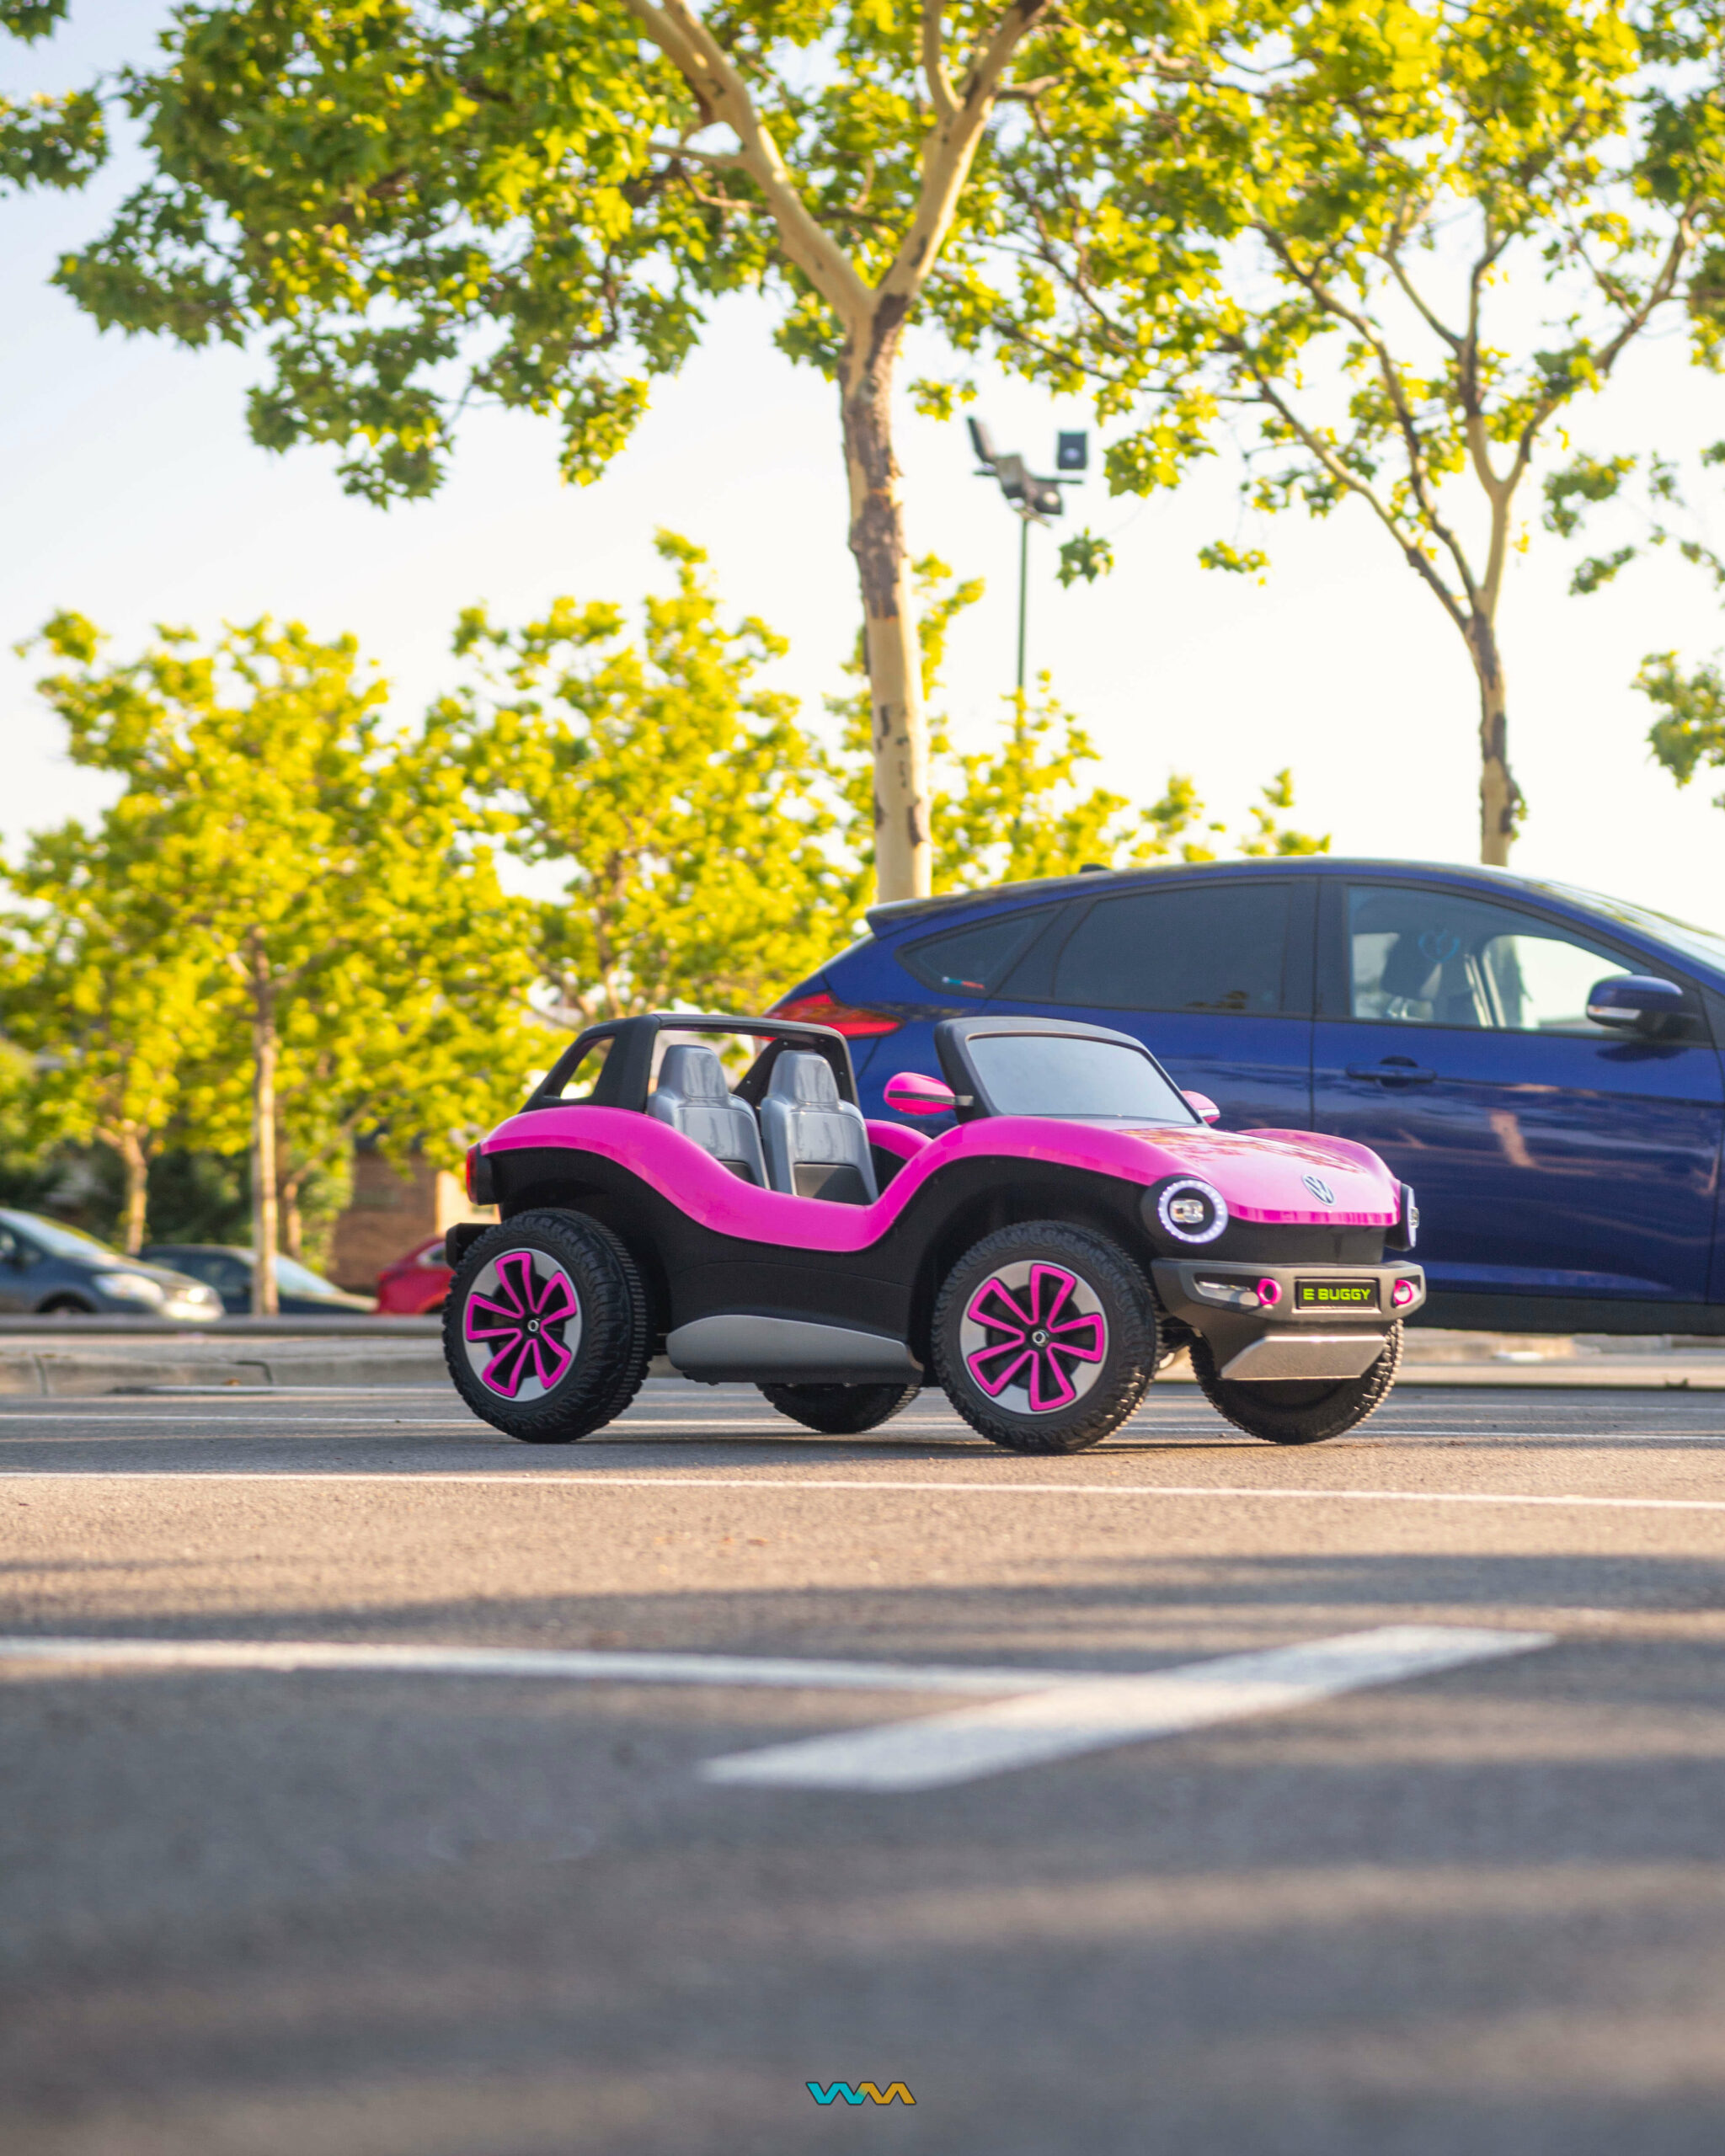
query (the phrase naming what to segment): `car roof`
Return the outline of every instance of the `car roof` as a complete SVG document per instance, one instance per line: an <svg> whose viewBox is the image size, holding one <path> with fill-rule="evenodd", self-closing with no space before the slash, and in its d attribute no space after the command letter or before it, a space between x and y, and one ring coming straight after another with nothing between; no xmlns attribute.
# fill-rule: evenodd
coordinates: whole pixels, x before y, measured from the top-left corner
<svg viewBox="0 0 1725 2156"><path fill-rule="evenodd" d="M1387 857L1319 854L1202 862L1174 862L1118 869L1093 868L1061 876L1027 879L911 899L882 902L867 910L868 923L877 934L967 905L1018 898L1058 899L1077 894L1093 896L1108 889L1140 886L1151 880L1322 874L1332 872L1433 875L1496 882L1509 889L1546 894L1573 905L1580 895L1573 889L1509 869L1480 864Z"/></svg>

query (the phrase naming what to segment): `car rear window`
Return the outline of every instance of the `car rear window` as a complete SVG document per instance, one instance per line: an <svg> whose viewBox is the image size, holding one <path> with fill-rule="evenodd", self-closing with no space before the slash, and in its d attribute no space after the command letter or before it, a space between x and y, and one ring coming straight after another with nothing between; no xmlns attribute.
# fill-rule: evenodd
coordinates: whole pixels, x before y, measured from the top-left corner
<svg viewBox="0 0 1725 2156"><path fill-rule="evenodd" d="M915 978L929 988L968 995L989 995L996 992L1033 938L1052 916L1055 908L1043 907L1005 913L912 944L899 953L900 962Z"/></svg>
<svg viewBox="0 0 1725 2156"><path fill-rule="evenodd" d="M1140 891L1094 904L1068 941L1056 967L1054 1000L1065 1005L1151 1011L1271 1015L1283 1010L1284 963L1290 901L1287 884L1253 881Z"/></svg>

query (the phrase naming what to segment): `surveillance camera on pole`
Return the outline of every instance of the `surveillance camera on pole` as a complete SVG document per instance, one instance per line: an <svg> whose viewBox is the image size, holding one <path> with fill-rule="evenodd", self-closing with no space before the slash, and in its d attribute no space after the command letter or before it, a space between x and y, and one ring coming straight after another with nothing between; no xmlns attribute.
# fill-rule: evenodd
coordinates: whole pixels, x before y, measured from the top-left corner
<svg viewBox="0 0 1725 2156"><path fill-rule="evenodd" d="M999 451L985 424L973 416L966 419L973 448L980 468L975 476L993 478L1021 524L1017 689L1021 699L1024 690L1027 613L1028 531L1032 523L1043 524L1064 514L1063 487L1081 483L1088 465L1088 435L1084 430L1061 431L1056 439L1056 474L1046 476L1029 472L1022 455Z"/></svg>

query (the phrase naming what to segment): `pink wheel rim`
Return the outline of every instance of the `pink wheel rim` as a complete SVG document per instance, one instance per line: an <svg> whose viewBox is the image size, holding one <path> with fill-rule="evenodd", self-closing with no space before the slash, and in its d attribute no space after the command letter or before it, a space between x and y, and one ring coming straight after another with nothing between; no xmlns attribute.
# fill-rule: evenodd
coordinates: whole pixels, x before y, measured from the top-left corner
<svg viewBox="0 0 1725 2156"><path fill-rule="evenodd" d="M565 1271L547 1254L528 1247L505 1252L483 1267L468 1292L463 1312L462 1338L471 1369L487 1390L505 1400L521 1401L543 1397L561 1380L574 1363L583 1326L578 1295Z"/></svg>
<svg viewBox="0 0 1725 2156"><path fill-rule="evenodd" d="M1039 1262L1020 1262L991 1274L972 1294L960 1322L960 1352L969 1378L987 1397L1022 1413L1046 1414L1070 1406L1081 1399L1097 1380L1108 1348L1107 1323L1095 1293L1081 1277L1063 1267Z"/></svg>

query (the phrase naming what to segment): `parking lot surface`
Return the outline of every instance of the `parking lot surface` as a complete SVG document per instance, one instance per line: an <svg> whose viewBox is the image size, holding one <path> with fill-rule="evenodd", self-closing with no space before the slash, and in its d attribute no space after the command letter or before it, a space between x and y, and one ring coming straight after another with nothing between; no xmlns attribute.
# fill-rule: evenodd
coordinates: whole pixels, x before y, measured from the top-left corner
<svg viewBox="0 0 1725 2156"><path fill-rule="evenodd" d="M1352 1438L1292 1451L1241 1438L1188 1385L1166 1385L1114 1440L1070 1460L1007 1456L974 1438L934 1396L862 1439L801 1433L747 1390L654 1381L613 1429L571 1449L514 1445L435 1388L246 1395L230 1390L0 1406L0 2145L17 2156L768 2156L843 2143L980 2156L1621 2156L1717 2149L1725 2105L1725 1404L1706 1390L1406 1390Z"/></svg>

